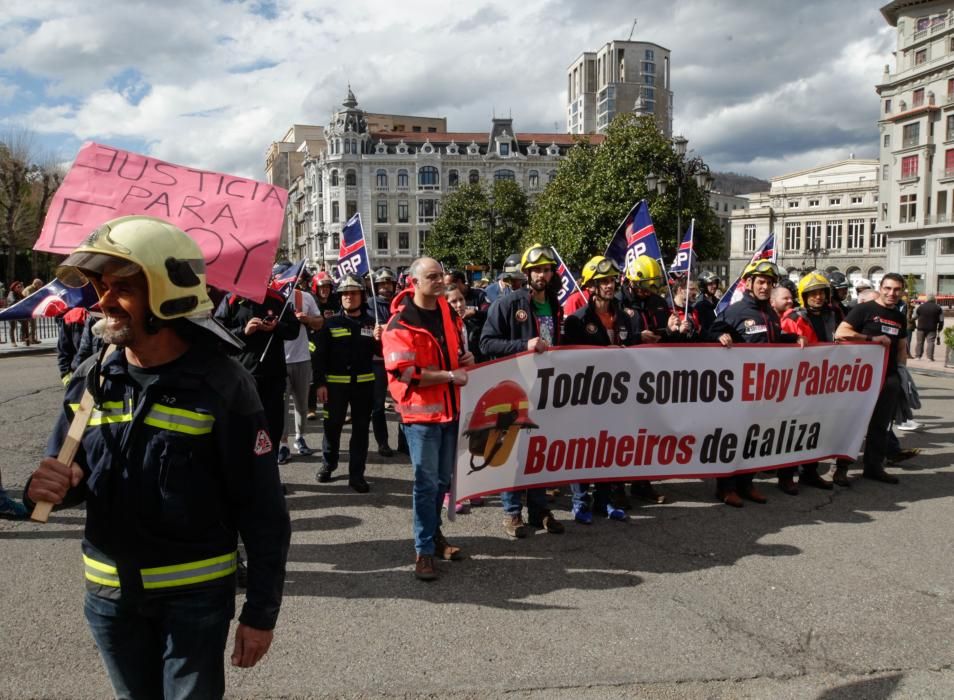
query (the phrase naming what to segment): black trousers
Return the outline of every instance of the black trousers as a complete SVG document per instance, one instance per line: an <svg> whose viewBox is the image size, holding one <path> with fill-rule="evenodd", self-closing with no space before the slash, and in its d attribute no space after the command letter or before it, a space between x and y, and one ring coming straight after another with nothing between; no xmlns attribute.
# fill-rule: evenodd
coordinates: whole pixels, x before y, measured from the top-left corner
<svg viewBox="0 0 954 700"><path fill-rule="evenodd" d="M332 470L337 468L339 457L341 433L349 405L351 409L351 437L349 445L349 479L356 479L364 476L368 449L370 421L374 389L374 382L353 383L347 384L328 383L328 400L325 406L326 416L324 422L323 455L325 464Z"/></svg>
<svg viewBox="0 0 954 700"><path fill-rule="evenodd" d="M388 443L388 434L385 407L388 380L383 361L373 361L373 370L375 378L374 383L373 403L371 415L372 428L376 442L379 448Z"/></svg>
<svg viewBox="0 0 954 700"><path fill-rule="evenodd" d="M739 493L747 493L752 487L755 474L754 473L739 474L727 477L719 477L716 479L717 489L720 494L731 491Z"/></svg>
<svg viewBox="0 0 954 700"><path fill-rule="evenodd" d="M883 463L888 453L888 428L895 415L901 392L899 375L895 372L887 375L867 429L863 461L865 470L877 470L883 468Z"/></svg>
<svg viewBox="0 0 954 700"><path fill-rule="evenodd" d="M254 377L258 394L262 403L268 426L268 430L273 449L277 452L284 429L284 394L286 382L286 377L265 377L256 375Z"/></svg>

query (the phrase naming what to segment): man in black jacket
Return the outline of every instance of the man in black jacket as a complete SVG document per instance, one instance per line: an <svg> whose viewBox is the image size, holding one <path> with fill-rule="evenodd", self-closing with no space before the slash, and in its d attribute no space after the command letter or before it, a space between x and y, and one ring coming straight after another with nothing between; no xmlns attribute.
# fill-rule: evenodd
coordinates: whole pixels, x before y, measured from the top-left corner
<svg viewBox="0 0 954 700"><path fill-rule="evenodd" d="M933 362L935 343L939 341L939 335L942 331L944 326L944 313L942 307L938 305L934 294L929 294L925 303L919 305L914 312L916 327L916 342L914 350L914 359L921 359L926 343L927 359Z"/></svg>
<svg viewBox="0 0 954 700"><path fill-rule="evenodd" d="M615 297L617 281L622 272L613 261L603 256L594 256L583 266L582 284L589 294L589 303L566 318L564 341L566 345L590 345L606 347L627 347L641 343L639 317L626 314ZM592 523L594 513L616 521L625 521L627 516L624 510L611 503L611 485L606 482L597 482L591 504L588 485L585 481L571 484L574 518L578 523L587 525Z"/></svg>
<svg viewBox="0 0 954 700"><path fill-rule="evenodd" d="M561 344L562 310L557 298L559 280L555 278L557 255L550 247L536 244L525 250L521 260L521 270L528 275L528 287L499 298L491 304L481 336L480 347L483 354L491 359L510 356L528 351L539 353L545 352L549 347ZM526 489L529 525L540 527L553 534L564 533L564 527L548 508L545 489ZM526 537L530 532L522 518L522 491L508 491L500 494L505 514L504 528L509 536L516 538Z"/></svg>
<svg viewBox="0 0 954 700"><path fill-rule="evenodd" d="M269 649L280 606L291 529L265 418L250 374L222 351L217 341L238 342L208 316L213 306L205 291L205 265L200 249L184 232L157 218L134 216L112 220L95 231L57 270L62 282L73 285L92 281L106 319L103 341L120 346L103 360L91 358L76 369L67 389L65 403L42 461L25 488L28 500L69 506L86 501L86 520L83 547L86 588L85 614L117 697L222 697L225 689L223 656L234 611L237 537L240 532L249 554L248 592L235 635L232 665L253 667ZM63 464L56 459L87 389L95 402L73 464Z"/></svg>
<svg viewBox="0 0 954 700"><path fill-rule="evenodd" d="M741 299L727 307L715 320L709 330L709 340L730 348L734 343L798 343L802 348L808 343L804 338L782 331L780 319L770 302L773 288L781 276L778 267L772 261L760 260L746 266L742 276L745 286L745 290ZM743 507L742 497L757 503L767 503L767 498L753 486L754 473L750 473L717 478L717 498L726 504L735 507Z"/></svg>

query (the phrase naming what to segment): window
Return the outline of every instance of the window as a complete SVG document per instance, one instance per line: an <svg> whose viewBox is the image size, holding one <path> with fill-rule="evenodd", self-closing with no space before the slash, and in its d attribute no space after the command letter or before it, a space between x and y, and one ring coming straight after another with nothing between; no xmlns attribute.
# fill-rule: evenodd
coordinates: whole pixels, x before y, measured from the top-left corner
<svg viewBox="0 0 954 700"><path fill-rule="evenodd" d="M346 180L345 184L349 187L356 187L356 171L349 169L346 173Z"/></svg>
<svg viewBox="0 0 954 700"><path fill-rule="evenodd" d="M937 285L936 290L937 294L949 295L954 294L954 275L939 274L937 277Z"/></svg>
<svg viewBox="0 0 954 700"><path fill-rule="evenodd" d="M744 252L754 252L756 248L756 224L744 224Z"/></svg>
<svg viewBox="0 0 954 700"><path fill-rule="evenodd" d="M418 184L420 189L436 189L439 185L439 172L437 168L433 166L424 166L419 170L418 177Z"/></svg>
<svg viewBox="0 0 954 700"><path fill-rule="evenodd" d="M904 254L910 256L921 256L925 255L925 239L909 239L904 242Z"/></svg>
<svg viewBox="0 0 954 700"><path fill-rule="evenodd" d="M885 148L889 148L890 146L890 134L884 134L883 139L883 147Z"/></svg>
<svg viewBox="0 0 954 700"><path fill-rule="evenodd" d="M852 205L859 205L863 203L863 196L861 195L852 195L850 201Z"/></svg>
<svg viewBox="0 0 954 700"><path fill-rule="evenodd" d="M340 222L340 203L337 201L333 201L331 204L331 222Z"/></svg>
<svg viewBox="0 0 954 700"><path fill-rule="evenodd" d="M937 242L939 254L946 255L954 255L954 237L945 237L943 238L939 238Z"/></svg>
<svg viewBox="0 0 954 700"><path fill-rule="evenodd" d="M911 194L909 195L901 195L900 200L899 221L900 223L915 222L917 205L916 206L917 194Z"/></svg>
<svg viewBox="0 0 954 700"><path fill-rule="evenodd" d="M885 249L885 236L883 232L878 232L876 228L876 219L872 218L869 221L869 236L870 248L874 250L877 249Z"/></svg>
<svg viewBox="0 0 954 700"><path fill-rule="evenodd" d="M376 185L378 189L387 189L388 183L388 178L387 171L383 169L376 170Z"/></svg>
<svg viewBox="0 0 954 700"><path fill-rule="evenodd" d="M828 206L836 206L840 205L841 201L841 197L831 197L828 201Z"/></svg>
<svg viewBox="0 0 954 700"><path fill-rule="evenodd" d="M820 203L820 200L816 198L817 199L809 199L808 201L808 205L810 208L814 207L818 207Z"/></svg>
<svg viewBox="0 0 954 700"><path fill-rule="evenodd" d="M398 233L398 250L405 253L409 252L410 248L409 239L410 241L409 232L407 231L402 231Z"/></svg>
<svg viewBox="0 0 954 700"><path fill-rule="evenodd" d="M954 140L954 114L950 114L946 117L945 140Z"/></svg>
<svg viewBox="0 0 954 700"><path fill-rule="evenodd" d="M377 200L377 212L376 223L387 223L388 219L388 204L387 200Z"/></svg>
<svg viewBox="0 0 954 700"><path fill-rule="evenodd" d="M923 64L927 62L927 48L921 49L915 52L915 65L919 65Z"/></svg>
<svg viewBox="0 0 954 700"><path fill-rule="evenodd" d="M451 188L457 188L459 184L459 174L457 170L450 170L448 173L448 186Z"/></svg>
<svg viewBox="0 0 954 700"><path fill-rule="evenodd" d="M528 174L528 184L531 189L537 189L539 186L539 174L537 170L530 170Z"/></svg>
<svg viewBox="0 0 954 700"><path fill-rule="evenodd" d="M548 171L548 182L552 182L555 179L556 175L556 171L554 170L550 170L552 171Z"/></svg>
<svg viewBox="0 0 954 700"><path fill-rule="evenodd" d="M356 201L350 200L346 202L346 219L350 220L357 212L357 205Z"/></svg>
<svg viewBox="0 0 954 700"><path fill-rule="evenodd" d="M337 252L340 248L340 232L332 232L332 249Z"/></svg>
<svg viewBox="0 0 954 700"><path fill-rule="evenodd" d="M944 173L945 177L954 177L954 149L949 149L945 151L945 171Z"/></svg>
<svg viewBox="0 0 954 700"><path fill-rule="evenodd" d="M864 229L865 223L864 219L848 219L848 250L862 250L864 243Z"/></svg>
<svg viewBox="0 0 954 700"><path fill-rule="evenodd" d="M512 181L515 180L515 174L513 170L505 169L500 169L495 171L494 176L494 181L508 180Z"/></svg>
<svg viewBox="0 0 954 700"><path fill-rule="evenodd" d="M420 230L418 234L419 240L419 253L424 253L426 246L426 241L429 231L427 230Z"/></svg>
<svg viewBox="0 0 954 700"><path fill-rule="evenodd" d="M788 252L798 252L801 248L801 224L797 222L790 222L785 224L785 250Z"/></svg>
<svg viewBox="0 0 954 700"><path fill-rule="evenodd" d="M799 200L789 200L788 203L788 208L795 209L793 208L798 208L799 204Z"/></svg>
<svg viewBox="0 0 954 700"><path fill-rule="evenodd" d="M422 130L421 126L412 126L412 132L416 133L420 133Z"/></svg>
<svg viewBox="0 0 954 700"><path fill-rule="evenodd" d="M924 96L925 92L924 88L918 88L913 91L912 98L912 107L918 107L924 105Z"/></svg>
<svg viewBox="0 0 954 700"><path fill-rule="evenodd" d="M474 169L469 171L468 180L469 184L477 184L480 178L478 170Z"/></svg>
<svg viewBox="0 0 954 700"><path fill-rule="evenodd" d="M806 235L806 245L808 250L821 249L821 221L811 221L806 223L805 227Z"/></svg>
<svg viewBox="0 0 954 700"><path fill-rule="evenodd" d="M654 61L654 50L650 49L646 49L644 55L644 59L647 61Z"/></svg>
<svg viewBox="0 0 954 700"><path fill-rule="evenodd" d="M889 180L889 166L888 164L884 164L883 166L882 164L882 180L886 180L885 181Z"/></svg>
<svg viewBox="0 0 954 700"><path fill-rule="evenodd" d="M389 247L389 237L387 231L378 231L377 234L376 249L380 252L386 252Z"/></svg>
<svg viewBox="0 0 954 700"><path fill-rule="evenodd" d="M840 250L842 247L842 221L838 220L829 220L826 224L827 233L826 238L826 247L835 250Z"/></svg>
<svg viewBox="0 0 954 700"><path fill-rule="evenodd" d="M884 103L884 111L886 114L890 114L892 110L892 100L890 99L886 99Z"/></svg>
<svg viewBox="0 0 954 700"><path fill-rule="evenodd" d="M936 223L947 223L947 190L939 190L937 193L937 197L935 210L936 214Z"/></svg>
<svg viewBox="0 0 954 700"><path fill-rule="evenodd" d="M901 168L901 179L915 178L918 174L918 162L919 158L916 154L909 156L902 157Z"/></svg>
<svg viewBox="0 0 954 700"><path fill-rule="evenodd" d="M429 199L422 199L418 201L418 222L430 222L436 220L438 213L438 207L437 200Z"/></svg>
<svg viewBox="0 0 954 700"><path fill-rule="evenodd" d="M339 175L337 169L333 169L330 174L330 184L333 188L339 186Z"/></svg>
<svg viewBox="0 0 954 700"><path fill-rule="evenodd" d="M408 190L408 170L400 169L397 174L397 188L400 190Z"/></svg>
<svg viewBox="0 0 954 700"><path fill-rule="evenodd" d="M919 129L920 125L919 121L914 123L908 124L903 127L903 141L902 146L905 148L911 147L919 145Z"/></svg>
<svg viewBox="0 0 954 700"><path fill-rule="evenodd" d="M409 211L408 202L405 198L405 200L399 200L397 205L398 221L400 223L408 223L409 217Z"/></svg>
<svg viewBox="0 0 954 700"><path fill-rule="evenodd" d="M351 142L349 139L345 139L344 142L344 153L348 155L351 151Z"/></svg>
<svg viewBox="0 0 954 700"><path fill-rule="evenodd" d="M498 151L500 156L509 156L510 152L510 144L505 142L500 142L498 145Z"/></svg>

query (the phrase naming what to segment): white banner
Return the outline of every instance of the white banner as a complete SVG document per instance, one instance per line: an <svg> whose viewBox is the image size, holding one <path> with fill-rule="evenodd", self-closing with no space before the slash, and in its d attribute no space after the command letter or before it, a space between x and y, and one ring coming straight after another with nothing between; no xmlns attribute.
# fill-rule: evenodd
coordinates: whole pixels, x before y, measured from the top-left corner
<svg viewBox="0 0 954 700"><path fill-rule="evenodd" d="M788 345L738 345L730 349L711 345L648 345L629 348L558 348L542 354L528 353L474 368L461 392L461 415L454 497L460 499L518 488L550 486L575 481L628 481L651 478L715 476L787 466L838 456L856 458L884 378L886 352L877 344L812 345L803 349Z"/></svg>

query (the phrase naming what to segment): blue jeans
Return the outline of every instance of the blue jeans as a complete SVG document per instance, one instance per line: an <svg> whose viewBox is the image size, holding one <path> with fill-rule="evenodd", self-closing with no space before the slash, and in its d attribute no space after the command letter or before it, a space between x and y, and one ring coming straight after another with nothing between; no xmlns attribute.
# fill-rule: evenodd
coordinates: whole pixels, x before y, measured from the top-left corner
<svg viewBox="0 0 954 700"><path fill-rule="evenodd" d="M589 497L590 484L583 482L571 482L572 502L574 508L583 507L587 509L591 509L599 515L605 515L606 506L610 504L611 488L610 482L597 482L594 486L594 498Z"/></svg>
<svg viewBox="0 0 954 700"><path fill-rule="evenodd" d="M416 552L420 555L431 556L435 550L434 538L437 530L441 525L441 510L445 494L449 491L456 455L458 422L445 423L411 423L403 426L414 471L413 494L413 526Z"/></svg>
<svg viewBox="0 0 954 700"><path fill-rule="evenodd" d="M501 492L501 502L505 513L509 516L521 515L522 509L523 494L527 493L528 522L537 522L543 517L543 513L549 510L545 489L537 488L525 489L527 490Z"/></svg>
<svg viewBox="0 0 954 700"><path fill-rule="evenodd" d="M219 586L150 599L133 606L87 593L85 604L86 618L118 698L161 698L169 699L204 698L222 698L225 689L224 655L230 623L235 611L234 590L231 586Z"/></svg>

